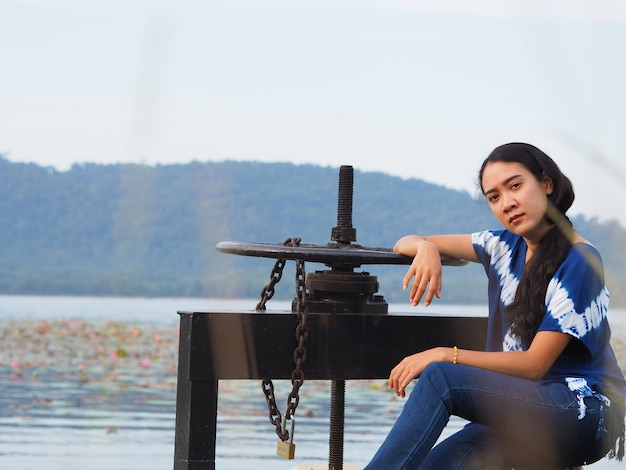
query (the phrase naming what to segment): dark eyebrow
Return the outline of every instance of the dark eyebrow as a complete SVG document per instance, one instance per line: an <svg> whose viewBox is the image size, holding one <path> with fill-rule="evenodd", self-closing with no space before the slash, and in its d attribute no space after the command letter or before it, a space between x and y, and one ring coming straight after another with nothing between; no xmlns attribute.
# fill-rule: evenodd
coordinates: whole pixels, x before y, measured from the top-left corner
<svg viewBox="0 0 626 470"><path fill-rule="evenodd" d="M520 174L516 175L514 175L504 180L503 184L506 185L510 183L512 181L523 176ZM494 192L496 192L496 189L490 189L484 192L485 197L486 196L491 193Z"/></svg>

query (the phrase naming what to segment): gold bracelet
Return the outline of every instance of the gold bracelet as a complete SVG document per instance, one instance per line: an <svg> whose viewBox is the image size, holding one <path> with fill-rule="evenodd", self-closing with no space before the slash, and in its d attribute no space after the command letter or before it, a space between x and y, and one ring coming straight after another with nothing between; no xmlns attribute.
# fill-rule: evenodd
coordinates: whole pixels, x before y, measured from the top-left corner
<svg viewBox="0 0 626 470"><path fill-rule="evenodd" d="M458 348L457 346L453 346L454 354L452 362L453 364L457 364L458 354Z"/></svg>

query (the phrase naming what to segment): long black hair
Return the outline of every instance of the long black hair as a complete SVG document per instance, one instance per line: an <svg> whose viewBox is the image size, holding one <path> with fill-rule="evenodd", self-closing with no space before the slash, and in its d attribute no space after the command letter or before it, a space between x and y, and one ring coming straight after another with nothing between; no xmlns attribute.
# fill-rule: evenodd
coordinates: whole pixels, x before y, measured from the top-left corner
<svg viewBox="0 0 626 470"><path fill-rule="evenodd" d="M563 174L556 163L546 154L536 147L525 143L508 143L495 148L482 164L479 173L479 183L482 191L482 179L484 170L487 164L495 162L518 163L524 166L540 182L548 178L552 179L553 191L548 196L548 210L545 218L554 225L540 241L539 246L526 266L519 282L514 301L506 307L507 319L511 322L513 334L518 335L530 341L536 333L545 314L545 296L549 282L571 248L574 231L570 220L565 214L571 206L575 197L572 184L568 177Z"/></svg>

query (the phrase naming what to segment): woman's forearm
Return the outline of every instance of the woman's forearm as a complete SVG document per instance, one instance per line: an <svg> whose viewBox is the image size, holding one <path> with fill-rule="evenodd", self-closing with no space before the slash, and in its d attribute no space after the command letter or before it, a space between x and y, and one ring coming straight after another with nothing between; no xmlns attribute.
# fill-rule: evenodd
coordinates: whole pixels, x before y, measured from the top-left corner
<svg viewBox="0 0 626 470"><path fill-rule="evenodd" d="M393 249L397 252L413 257L417 254L420 244L425 243L431 243L436 246L440 254L464 260L477 262L478 260L474 250L470 234L452 234L450 235L430 235L426 236L412 235L408 235L403 237L397 241Z"/></svg>

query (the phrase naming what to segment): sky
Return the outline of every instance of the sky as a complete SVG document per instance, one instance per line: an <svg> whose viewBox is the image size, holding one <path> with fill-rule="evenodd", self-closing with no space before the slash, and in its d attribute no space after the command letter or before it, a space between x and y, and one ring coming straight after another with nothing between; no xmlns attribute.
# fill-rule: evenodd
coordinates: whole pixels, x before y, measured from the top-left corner
<svg viewBox="0 0 626 470"><path fill-rule="evenodd" d="M0 153L13 162L32 162L64 171L80 162L163 164L226 160L307 163L329 166L352 165L358 171L379 171L405 178L417 178L475 194L477 171L482 161L495 146L512 141L531 142L553 157L574 183L577 198L570 212L626 224L626 165L622 156L626 119L626 3L621 0L245 0L105 0L0 0Z"/></svg>

